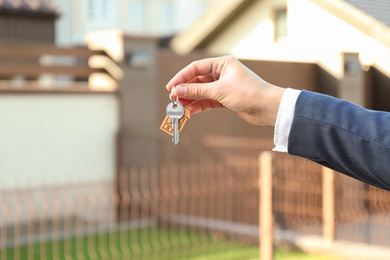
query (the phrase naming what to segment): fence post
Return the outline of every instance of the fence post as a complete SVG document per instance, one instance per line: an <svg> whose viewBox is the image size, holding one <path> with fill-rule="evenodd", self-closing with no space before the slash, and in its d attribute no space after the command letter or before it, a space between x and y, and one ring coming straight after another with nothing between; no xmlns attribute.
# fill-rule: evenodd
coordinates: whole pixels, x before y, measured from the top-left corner
<svg viewBox="0 0 390 260"><path fill-rule="evenodd" d="M259 157L259 177L260 199L260 210L259 214L260 218L260 255L260 259L265 260L269 260L273 259L273 226L272 203L272 152L262 152Z"/></svg>
<svg viewBox="0 0 390 260"><path fill-rule="evenodd" d="M335 238L335 205L334 182L334 171L328 168L324 167L322 168L323 182L323 188L322 199L323 205L322 209L323 217L323 237L332 244Z"/></svg>

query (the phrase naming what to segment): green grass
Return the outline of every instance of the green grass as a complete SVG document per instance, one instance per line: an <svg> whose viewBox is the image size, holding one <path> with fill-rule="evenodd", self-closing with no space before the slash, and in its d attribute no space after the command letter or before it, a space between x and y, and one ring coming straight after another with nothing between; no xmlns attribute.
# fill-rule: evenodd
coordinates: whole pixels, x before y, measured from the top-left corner
<svg viewBox="0 0 390 260"><path fill-rule="evenodd" d="M223 252L219 252L217 253L190 258L192 260L219 260L232 259L236 260L240 259L251 260L259 259L259 252L258 248L250 248L246 249L238 248L239 249L234 249ZM326 256L316 255L311 255L305 254L301 252L284 250L280 249L276 249L274 253L274 259L277 260L336 260L335 258L331 258Z"/></svg>
<svg viewBox="0 0 390 260"><path fill-rule="evenodd" d="M176 231L163 228L146 228L140 229L121 231L95 235L31 245L17 248L0 251L0 260L32 259L36 260L41 259L84 259L88 260L101 259L148 259L171 260L181 259L200 260L225 260L258 259L259 253L258 245L245 245L241 243L230 241L226 239L221 235L213 235L202 232L196 232L188 230ZM275 259L286 260L327 260L332 258L307 255L299 252L295 252L277 249L275 252Z"/></svg>

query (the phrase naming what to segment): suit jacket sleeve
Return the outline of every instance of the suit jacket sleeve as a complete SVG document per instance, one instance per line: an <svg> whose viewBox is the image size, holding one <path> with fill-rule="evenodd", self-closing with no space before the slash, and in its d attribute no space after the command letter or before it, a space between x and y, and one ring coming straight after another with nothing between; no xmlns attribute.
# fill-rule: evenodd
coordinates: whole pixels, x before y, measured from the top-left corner
<svg viewBox="0 0 390 260"><path fill-rule="evenodd" d="M352 103L325 95L306 91L302 91L297 100L295 107L294 117L291 128L288 141L288 152L293 155L304 157L345 174L359 180L386 190L390 190L390 113L377 111L368 110Z"/></svg>

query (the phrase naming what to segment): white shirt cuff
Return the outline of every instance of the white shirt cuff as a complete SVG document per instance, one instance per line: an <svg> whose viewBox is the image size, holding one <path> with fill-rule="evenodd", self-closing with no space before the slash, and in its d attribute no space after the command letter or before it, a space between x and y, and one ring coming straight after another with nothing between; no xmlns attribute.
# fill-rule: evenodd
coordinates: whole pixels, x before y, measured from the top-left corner
<svg viewBox="0 0 390 260"><path fill-rule="evenodd" d="M275 147L272 151L283 152L288 152L288 138L290 131L294 115L296 101L301 91L289 88L287 88L284 93L280 104L276 121L274 132L274 141Z"/></svg>

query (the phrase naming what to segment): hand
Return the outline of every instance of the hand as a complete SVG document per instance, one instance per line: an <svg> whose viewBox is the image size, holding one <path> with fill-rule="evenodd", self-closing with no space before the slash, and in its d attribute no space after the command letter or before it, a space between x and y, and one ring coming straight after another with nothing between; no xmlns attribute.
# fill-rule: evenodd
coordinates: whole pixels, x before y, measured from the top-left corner
<svg viewBox="0 0 390 260"><path fill-rule="evenodd" d="M175 85L174 96L179 97L182 105L188 107L192 113L196 113L217 108L226 108L236 113L242 118L251 124L260 125L275 125L275 123L281 99L284 92L283 88L278 87L266 82L242 64L234 56L228 56L224 57L206 59L193 62L174 76L166 86L169 91Z"/></svg>

